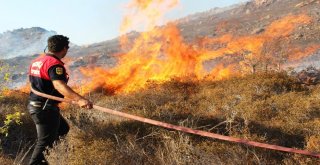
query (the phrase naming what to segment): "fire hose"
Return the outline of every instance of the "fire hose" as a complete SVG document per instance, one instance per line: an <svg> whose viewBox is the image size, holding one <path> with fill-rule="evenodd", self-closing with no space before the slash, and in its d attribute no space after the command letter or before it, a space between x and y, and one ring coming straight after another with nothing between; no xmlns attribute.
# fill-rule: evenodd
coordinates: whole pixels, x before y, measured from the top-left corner
<svg viewBox="0 0 320 165"><path fill-rule="evenodd" d="M113 110L95 105L93 105L93 108L100 111L105 112L109 114L134 120L149 124L166 128L183 132L202 136L221 140L226 141L238 143L247 145L257 147L274 150L286 152L299 154L312 156L315 157L320 158L320 153L313 152L305 150L302 150L275 145L274 145L263 143L232 137L222 135L208 132L199 130L192 129L187 127L179 126L163 122L150 119L133 115L128 114L123 112ZM31 90L34 94L50 99L62 102L70 103L71 104L76 104L76 102L70 99L66 98L62 98L54 96L39 92L31 88Z"/></svg>

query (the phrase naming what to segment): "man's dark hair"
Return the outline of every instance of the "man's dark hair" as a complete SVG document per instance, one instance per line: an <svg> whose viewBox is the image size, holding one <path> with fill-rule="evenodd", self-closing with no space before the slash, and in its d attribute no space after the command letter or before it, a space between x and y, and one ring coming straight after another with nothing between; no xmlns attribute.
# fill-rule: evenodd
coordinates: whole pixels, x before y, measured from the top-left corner
<svg viewBox="0 0 320 165"><path fill-rule="evenodd" d="M69 48L69 38L65 36L61 35L54 35L50 37L49 37L47 41L48 46L48 50L51 52L59 52L65 48L63 47Z"/></svg>

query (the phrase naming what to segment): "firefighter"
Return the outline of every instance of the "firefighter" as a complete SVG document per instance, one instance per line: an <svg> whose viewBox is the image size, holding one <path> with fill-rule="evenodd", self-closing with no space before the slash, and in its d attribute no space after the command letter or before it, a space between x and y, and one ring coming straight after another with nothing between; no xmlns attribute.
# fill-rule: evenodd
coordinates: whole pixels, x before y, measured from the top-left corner
<svg viewBox="0 0 320 165"><path fill-rule="evenodd" d="M70 88L67 84L69 78L63 63L61 59L65 57L69 48L69 38L62 35L55 35L48 38L47 43L48 53L34 60L30 66L29 71L29 78L32 88L37 91L59 97L66 97L71 98L76 101L80 107L91 109L93 105L89 100L83 97ZM42 97L30 92L29 103L27 108L36 126L37 134L37 141L29 163L30 165L47 164L43 153L46 149L46 147L52 147L53 144L59 137L67 134L69 130L69 126L60 113L60 110L58 106L59 102Z"/></svg>

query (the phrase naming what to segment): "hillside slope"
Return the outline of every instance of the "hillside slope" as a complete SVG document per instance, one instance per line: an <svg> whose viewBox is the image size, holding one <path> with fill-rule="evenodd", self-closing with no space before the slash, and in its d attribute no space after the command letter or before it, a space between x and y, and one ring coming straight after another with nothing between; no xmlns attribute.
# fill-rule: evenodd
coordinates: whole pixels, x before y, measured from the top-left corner
<svg viewBox="0 0 320 165"><path fill-rule="evenodd" d="M311 18L311 23L305 24L297 25L291 33L284 37L289 42L286 46L287 55L291 60L286 60L285 67L292 67L297 70L301 70L311 65L318 67L318 62L320 59L320 53L319 49L320 41L320 24L319 1L315 0L274 0L266 1L252 1L222 9L216 9L188 16L172 22L177 25L182 36L182 41L191 46L196 50L204 46L211 50L218 50L224 47L227 43L216 43L226 36L232 36L232 40L228 42L234 45L231 41L241 42L245 41L248 47L252 44L258 44L249 41L265 35L273 24L286 18L291 19L300 15L304 15ZM79 67L89 66L99 66L105 68L110 68L115 66L118 62L118 55L127 53L130 47L122 50L119 41L119 37L115 39L86 46L79 46L73 45L69 52L68 67L73 71L77 71ZM206 61L204 64L206 68L210 69L220 65L225 65L245 63L246 54L243 52L235 52L230 54L226 53L225 55L215 59ZM11 66L18 66L11 71L15 79L13 83L19 84L26 80L25 74L20 74L26 72L26 65L21 65L17 63L17 59L9 59L5 61ZM132 42L139 38L141 33L135 32L127 33L128 39ZM18 61L22 61L26 64L30 63L31 57L18 57ZM23 49L18 52L8 54L8 57L13 57L20 54L29 52ZM44 33L43 37L50 33L38 29L37 35ZM35 49L41 52L45 45L41 45ZM278 44L274 42L282 42L284 41L277 41L278 38L274 38L273 46ZM11 47L2 46L2 49L14 49ZM19 45L24 48L25 44ZM4 42L10 44L11 42L2 41ZM24 34L27 34L27 28ZM2 35L2 39L6 38ZM15 44L19 43L15 41Z"/></svg>
<svg viewBox="0 0 320 165"><path fill-rule="evenodd" d="M38 53L45 48L47 39L50 36L57 34L55 31L48 31L42 28L38 27L33 27L31 28L23 28L5 32L4 33L0 33L0 59L7 59L22 56L26 56L33 55Z"/></svg>

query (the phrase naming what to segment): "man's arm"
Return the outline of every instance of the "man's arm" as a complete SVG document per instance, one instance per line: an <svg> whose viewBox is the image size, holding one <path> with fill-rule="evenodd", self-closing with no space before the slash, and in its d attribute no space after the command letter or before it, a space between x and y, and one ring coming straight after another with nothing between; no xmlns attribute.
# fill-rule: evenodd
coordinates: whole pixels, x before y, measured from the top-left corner
<svg viewBox="0 0 320 165"><path fill-rule="evenodd" d="M84 107L90 109L91 109L93 105L92 102L91 102L82 96L77 93L72 89L62 80L53 80L52 83L53 81L54 88L60 92L63 95L68 98L72 98L73 100L77 101L77 102L80 107Z"/></svg>

